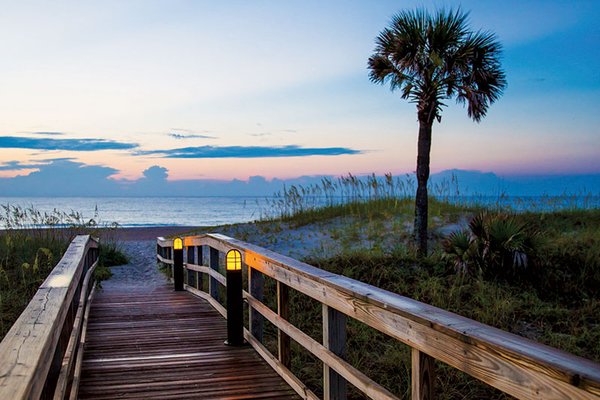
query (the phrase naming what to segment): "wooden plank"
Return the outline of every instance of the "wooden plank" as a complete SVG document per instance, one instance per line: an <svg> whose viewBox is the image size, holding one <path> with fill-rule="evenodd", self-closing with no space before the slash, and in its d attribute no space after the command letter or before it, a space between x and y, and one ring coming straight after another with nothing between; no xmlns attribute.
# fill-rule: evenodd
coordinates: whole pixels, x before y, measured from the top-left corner
<svg viewBox="0 0 600 400"><path fill-rule="evenodd" d="M186 263L184 263L184 268L189 264L193 264L197 265L196 258L196 246L186 246ZM188 269L185 275L186 281L185 283L191 286L196 287L196 283L195 281L197 274L196 272Z"/></svg>
<svg viewBox="0 0 600 400"><path fill-rule="evenodd" d="M224 307L207 293L187 285L183 288L188 291L194 295L209 302L224 318L227 318L227 311L225 307Z"/></svg>
<svg viewBox="0 0 600 400"><path fill-rule="evenodd" d="M20 399L40 397L48 375L61 337L61 333L79 283L88 249L97 247L97 242L86 235L76 237L71 243L62 258L41 286L31 301L9 331L0 345L0 399ZM59 349L61 357L65 349Z"/></svg>
<svg viewBox="0 0 600 400"><path fill-rule="evenodd" d="M211 247L209 249L209 266L212 270L218 274L219 266L219 250ZM211 296L219 302L219 293L217 285L218 281L215 275L210 275L209 286L209 292Z"/></svg>
<svg viewBox="0 0 600 400"><path fill-rule="evenodd" d="M226 286L226 277L216 270L206 266L195 265L191 264L185 264L184 267L189 270L207 274L212 278L216 280L220 285Z"/></svg>
<svg viewBox="0 0 600 400"><path fill-rule="evenodd" d="M81 380L81 371L83 359L84 349L87 333L87 326L89 319L89 314L91 309L91 305L93 300L96 289L96 281L94 284L87 300L85 309L83 326L82 331L80 338L79 345L78 343L79 349L77 355L77 359L75 365L75 369L73 377L73 381L71 386L71 390L69 398L71 400L77 400L78 398L79 385Z"/></svg>
<svg viewBox="0 0 600 400"><path fill-rule="evenodd" d="M341 375L349 382L368 396L375 399L386 399L390 400L397 399L393 394L383 387L358 370L334 353L288 322L284 320L262 303L248 294L246 294L246 298L249 304L264 316L265 318L279 329L283 331L299 344Z"/></svg>
<svg viewBox="0 0 600 400"><path fill-rule="evenodd" d="M323 346L341 358L345 357L346 351L346 316L334 309L326 305L322 305L323 323ZM334 370L324 363L323 367L324 399L329 400L346 399L347 395L347 381Z"/></svg>
<svg viewBox="0 0 600 400"><path fill-rule="evenodd" d="M87 328L87 337L79 395L79 399L190 399L194 398L211 399L300 399L294 391L250 346L234 347L224 345L226 334L226 322L208 303L185 292L174 292L167 285L145 290L140 287L111 287L107 285L94 299Z"/></svg>
<svg viewBox="0 0 600 400"><path fill-rule="evenodd" d="M203 254L204 256L203 250L203 246L196 246L197 252L197 258L196 256L197 261L196 264L198 265L202 265L204 264L203 259ZM196 273L196 288L200 290L204 289L203 288L203 275L197 272Z"/></svg>
<svg viewBox="0 0 600 400"><path fill-rule="evenodd" d="M84 322L84 314L87 305L88 291L88 287L90 280L97 265L97 260L88 270L84 278L80 293L80 298L70 337L62 362L62 366L59 375L54 393L54 399L57 400L65 398L72 377L72 373L77 357L77 352L79 349L79 341Z"/></svg>
<svg viewBox="0 0 600 400"><path fill-rule="evenodd" d="M291 341L289 336L278 328L278 357L280 362L288 369L291 367ZM287 321L290 315L289 306L289 287L280 282L277 282L277 305L278 315L283 319Z"/></svg>
<svg viewBox="0 0 600 400"><path fill-rule="evenodd" d="M261 272L248 266L248 283L249 287L248 291L253 297L262 302L264 297L264 277ZM252 307L252 304L249 304L249 329L251 333L262 344L264 332L264 325L263 316Z"/></svg>
<svg viewBox="0 0 600 400"><path fill-rule="evenodd" d="M162 257L161 255L157 254L157 260L165 264L171 265L173 264L173 260L166 258Z"/></svg>
<svg viewBox="0 0 600 400"><path fill-rule="evenodd" d="M536 398L561 399L582 398L597 399L600 394L600 368L598 364L499 330L422 303L340 276L324 276L312 278L281 267L262 258L246 256L246 261L249 265L301 292L411 346L475 377L507 393L520 398ZM542 358L533 353L531 349L539 349L541 354L547 356ZM556 363L557 359L562 360L564 364Z"/></svg>
<svg viewBox="0 0 600 400"><path fill-rule="evenodd" d="M431 357L412 347L411 352L412 365L411 378L412 400L431 400L435 398L435 390L434 386L435 382L435 360Z"/></svg>
<svg viewBox="0 0 600 400"><path fill-rule="evenodd" d="M257 352L296 392L302 399L311 400L320 400L318 396L317 396L307 387L282 363L270 353L268 349L253 336L248 330L244 328L244 335L246 340Z"/></svg>
<svg viewBox="0 0 600 400"><path fill-rule="evenodd" d="M582 358L479 323L457 315L351 279L323 271L306 264L253 245L218 234L210 234L193 237L194 243L210 244L224 252L233 247L243 251L246 264L284 283L293 288L343 312L411 346L514 396L521 398L537 398L541 397L553 399L600 398L600 364Z"/></svg>
<svg viewBox="0 0 600 400"><path fill-rule="evenodd" d="M173 239L167 239L163 237L157 237L157 245L164 248L171 247L173 246ZM188 244L186 243L185 245L187 246Z"/></svg>
<svg viewBox="0 0 600 400"><path fill-rule="evenodd" d="M195 246L186 246L186 262L190 264L198 264L196 263L195 250Z"/></svg>

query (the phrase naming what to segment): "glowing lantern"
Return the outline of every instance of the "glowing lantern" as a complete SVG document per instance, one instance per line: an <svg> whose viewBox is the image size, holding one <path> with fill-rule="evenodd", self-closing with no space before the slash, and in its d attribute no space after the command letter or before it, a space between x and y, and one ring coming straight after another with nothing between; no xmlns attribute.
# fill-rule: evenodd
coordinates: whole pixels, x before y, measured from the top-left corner
<svg viewBox="0 0 600 400"><path fill-rule="evenodd" d="M176 250L182 250L183 248L183 240L180 238L175 238L173 242L173 249Z"/></svg>
<svg viewBox="0 0 600 400"><path fill-rule="evenodd" d="M242 261L242 257L240 251L234 249L227 251L226 258L226 270L229 271L241 271Z"/></svg>

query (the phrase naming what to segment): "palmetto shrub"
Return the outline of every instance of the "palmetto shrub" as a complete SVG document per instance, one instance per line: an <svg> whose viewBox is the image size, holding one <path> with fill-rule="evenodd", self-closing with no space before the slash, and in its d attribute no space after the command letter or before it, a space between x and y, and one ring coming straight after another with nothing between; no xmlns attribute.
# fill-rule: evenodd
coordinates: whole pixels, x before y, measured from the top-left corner
<svg viewBox="0 0 600 400"><path fill-rule="evenodd" d="M470 222L468 229L452 233L443 243L444 256L454 267L457 273L465 275L478 276L489 279L525 279L530 275L538 246L540 236L538 232L528 228L526 224L517 220L514 215L504 214L492 214L485 211L475 216Z"/></svg>

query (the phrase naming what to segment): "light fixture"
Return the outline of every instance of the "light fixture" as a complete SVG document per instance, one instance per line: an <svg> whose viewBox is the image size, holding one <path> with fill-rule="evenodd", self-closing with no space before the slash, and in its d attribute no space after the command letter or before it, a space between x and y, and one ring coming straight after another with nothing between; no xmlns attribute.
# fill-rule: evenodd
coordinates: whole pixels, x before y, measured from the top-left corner
<svg viewBox="0 0 600 400"><path fill-rule="evenodd" d="M241 272L242 260L241 251L234 249L227 251L226 258L226 270L229 271L236 271L240 270Z"/></svg>
<svg viewBox="0 0 600 400"><path fill-rule="evenodd" d="M183 240L180 238L175 238L173 242L173 249L176 250L182 250L183 248Z"/></svg>

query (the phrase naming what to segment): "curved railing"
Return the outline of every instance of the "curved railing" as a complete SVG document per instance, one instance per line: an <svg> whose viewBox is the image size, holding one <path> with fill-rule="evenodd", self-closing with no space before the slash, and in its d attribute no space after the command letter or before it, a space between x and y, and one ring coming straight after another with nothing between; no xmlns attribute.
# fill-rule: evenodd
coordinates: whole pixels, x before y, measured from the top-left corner
<svg viewBox="0 0 600 400"><path fill-rule="evenodd" d="M33 298L0 344L0 399L49 399L76 398L85 332L85 327L94 285L90 285L90 280L98 260L98 241L87 235L79 235L73 240L60 261L42 284Z"/></svg>
<svg viewBox="0 0 600 400"><path fill-rule="evenodd" d="M600 364L570 354L431 306L346 277L331 273L265 249L218 234L184 237L184 245L187 250L186 277L186 289L210 301L225 318L227 313L219 300L218 285L226 285L225 279L219 272L219 254L234 249L241 251L248 275L248 291L243 294L250 308L249 329L245 331L245 338L258 352L304 399L318 398L290 370L290 337L324 363L324 398L344 398L346 380L372 399L395 399L395 396L344 360L346 315L354 318L412 347L412 399L432 398L435 375L433 359L437 359L517 398L536 399L600 399ZM288 291L290 287L320 302L323 308L323 343L317 342L288 321ZM279 331L277 356L270 353L261 342L263 317L275 325ZM263 303L263 274L277 281L277 313ZM172 239L157 238L157 259L163 263L172 264ZM202 290L201 277L204 273L209 276L208 293ZM201 256L207 248L209 257ZM207 266L202 265L204 259L208 259Z"/></svg>

